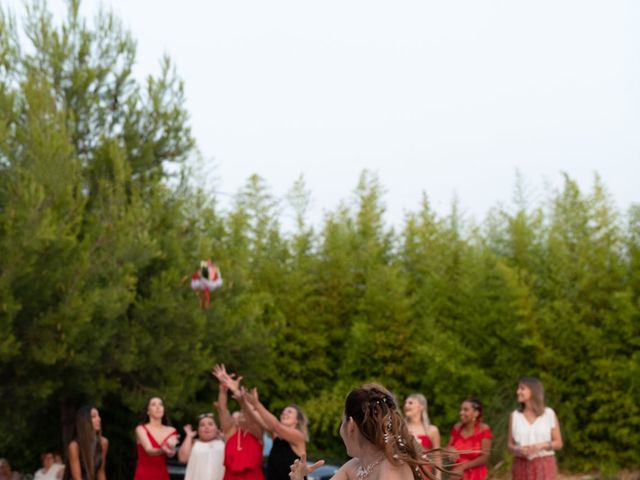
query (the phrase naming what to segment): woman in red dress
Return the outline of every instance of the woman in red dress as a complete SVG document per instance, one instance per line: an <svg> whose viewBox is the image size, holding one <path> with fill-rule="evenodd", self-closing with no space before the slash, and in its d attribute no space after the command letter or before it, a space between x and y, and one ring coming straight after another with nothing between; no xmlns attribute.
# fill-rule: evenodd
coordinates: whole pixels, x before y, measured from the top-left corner
<svg viewBox="0 0 640 480"><path fill-rule="evenodd" d="M461 476L463 480L485 480L488 474L487 464L490 454L492 433L488 425L482 423L482 403L473 397L462 402L459 414L461 420L453 427L447 448L452 454L452 459L455 463L451 470Z"/></svg>
<svg viewBox="0 0 640 480"><path fill-rule="evenodd" d="M404 413L409 431L420 442L424 449L428 452L433 464L437 465L435 475L438 480L440 476L441 459L439 451L440 447L440 434L438 428L430 423L428 412L428 404L425 396L419 393L413 393L407 397L404 406ZM429 471L433 474L433 469L429 467Z"/></svg>
<svg viewBox="0 0 640 480"><path fill-rule="evenodd" d="M247 411L249 407L240 391L240 379L236 379L226 373L224 365L216 365L213 370L213 374L220 382L218 400L215 404L218 411L221 425L225 438L225 450L224 459L225 471L224 480L264 480L264 474L262 469L263 435L263 429L261 425L253 421L253 416ZM234 396L240 403L242 410L230 414L227 404L228 396L228 390L231 390Z"/></svg>
<svg viewBox="0 0 640 480"><path fill-rule="evenodd" d="M138 461L135 473L134 480L170 480L166 464L166 458L174 456L176 452L175 448L178 440L177 431L169 425L163 402L160 397L151 397L147 403L145 418L146 422L136 428L137 449Z"/></svg>

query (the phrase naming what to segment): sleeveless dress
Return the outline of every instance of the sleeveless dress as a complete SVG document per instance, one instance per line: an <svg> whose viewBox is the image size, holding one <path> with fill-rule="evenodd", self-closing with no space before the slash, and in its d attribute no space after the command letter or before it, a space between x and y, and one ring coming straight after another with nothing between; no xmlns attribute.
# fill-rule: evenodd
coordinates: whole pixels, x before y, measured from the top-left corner
<svg viewBox="0 0 640 480"><path fill-rule="evenodd" d="M273 445L268 459L267 470L267 480L289 480L290 466L299 458L292 449L290 445L286 440L276 437L273 441Z"/></svg>
<svg viewBox="0 0 640 480"><path fill-rule="evenodd" d="M218 439L207 442L196 440L192 447L188 461L184 480L223 480L225 470L223 462L224 458L225 445L223 441Z"/></svg>
<svg viewBox="0 0 640 480"><path fill-rule="evenodd" d="M416 437L425 450L429 450L433 448L433 444L429 436L427 435L417 435ZM425 466L424 469L430 473L432 474L434 469L430 466ZM423 472L422 474L423 478L428 479L427 475ZM432 455L428 456L432 459Z"/></svg>
<svg viewBox="0 0 640 480"><path fill-rule="evenodd" d="M535 419L533 423L529 422L520 411L514 411L511 416L512 432L513 441L519 446L525 446L540 443L545 443L552 440L551 430L556 427L556 414L551 408L546 407L543 414ZM520 457L514 457L512 467L512 480L555 480L557 473L555 454L554 450L542 450L526 458Z"/></svg>
<svg viewBox="0 0 640 480"><path fill-rule="evenodd" d="M481 448L482 439L491 439L493 435L489 427L481 431L478 423L474 428L474 433L468 437L463 436L460 428L454 427L451 432L451 437L448 446L453 447L459 451L466 451L460 454L457 463L463 463L471 461L482 455ZM462 480L483 480L487 478L488 474L488 469L486 465L480 465L463 471Z"/></svg>
<svg viewBox="0 0 640 480"><path fill-rule="evenodd" d="M140 443L136 443L137 451L138 461L134 477L134 480L169 480L169 476L166 461L166 455L148 455ZM161 444L165 442L170 436L178 434L175 430L164 438L159 444L148 430L145 425L141 425L145 430L153 448L160 448Z"/></svg>
<svg viewBox="0 0 640 480"><path fill-rule="evenodd" d="M264 475L262 469L262 444L252 433L245 431L238 430L225 442L224 461L225 471L224 476L224 480L264 480Z"/></svg>

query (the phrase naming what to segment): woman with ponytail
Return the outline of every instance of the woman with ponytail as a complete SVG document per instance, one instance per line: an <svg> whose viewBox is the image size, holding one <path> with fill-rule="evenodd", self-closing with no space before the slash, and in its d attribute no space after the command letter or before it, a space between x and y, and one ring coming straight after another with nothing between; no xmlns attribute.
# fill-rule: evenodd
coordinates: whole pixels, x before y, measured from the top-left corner
<svg viewBox="0 0 640 480"><path fill-rule="evenodd" d="M422 480L424 474L429 478L433 478L431 473L426 473L431 462L423 454L423 450L408 429L400 413L396 401L389 391L377 384L366 384L351 391L346 400L340 431L340 435L345 445L348 455L353 458L342 466L332 478L336 480ZM301 459L295 461L291 468L290 479L295 480L302 480L304 476L310 474L325 462L321 460L312 465L307 465L304 454Z"/></svg>
<svg viewBox="0 0 640 480"><path fill-rule="evenodd" d="M461 476L463 480L483 480L487 478L488 472L487 465L490 454L492 433L488 425L482 423L483 405L476 397L462 401L459 414L460 422L453 427L447 449L451 454L452 459L455 463L451 470L455 474Z"/></svg>
<svg viewBox="0 0 640 480"><path fill-rule="evenodd" d="M68 466L65 470L65 477L74 480L106 480L105 468L108 445L108 440L101 435L101 420L98 410L91 406L83 406L77 411L73 439L68 446Z"/></svg>

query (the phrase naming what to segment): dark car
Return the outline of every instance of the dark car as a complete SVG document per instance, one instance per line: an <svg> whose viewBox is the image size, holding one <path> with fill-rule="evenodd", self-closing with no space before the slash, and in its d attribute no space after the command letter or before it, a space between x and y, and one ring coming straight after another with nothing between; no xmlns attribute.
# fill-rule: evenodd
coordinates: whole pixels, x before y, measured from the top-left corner
<svg viewBox="0 0 640 480"><path fill-rule="evenodd" d="M337 471L340 468L334 465L328 465L326 464L319 468L311 474L307 476L307 480L328 480L334 476Z"/></svg>
<svg viewBox="0 0 640 480"><path fill-rule="evenodd" d="M186 465L179 462L176 456L167 460L167 464L170 480L183 480L185 476L186 470Z"/></svg>

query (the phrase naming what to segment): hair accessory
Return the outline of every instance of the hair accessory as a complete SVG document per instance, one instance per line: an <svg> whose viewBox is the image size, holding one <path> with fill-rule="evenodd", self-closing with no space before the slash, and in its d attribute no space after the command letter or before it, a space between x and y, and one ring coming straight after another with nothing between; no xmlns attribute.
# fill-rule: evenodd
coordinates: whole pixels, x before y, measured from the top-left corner
<svg viewBox="0 0 640 480"><path fill-rule="evenodd" d="M388 444L392 437L392 425L391 416L389 413L386 417L387 421L385 427L385 432L383 436L385 445L386 444Z"/></svg>

